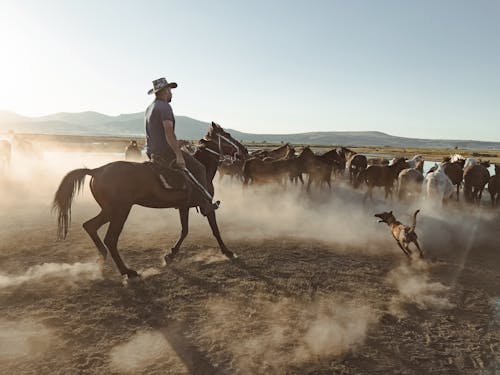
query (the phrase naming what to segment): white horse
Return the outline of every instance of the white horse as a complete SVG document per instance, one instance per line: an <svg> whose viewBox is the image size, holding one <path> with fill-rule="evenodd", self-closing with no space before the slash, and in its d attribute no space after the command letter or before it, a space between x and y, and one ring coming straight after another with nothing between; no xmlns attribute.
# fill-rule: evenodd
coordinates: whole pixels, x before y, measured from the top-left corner
<svg viewBox="0 0 500 375"><path fill-rule="evenodd" d="M455 190L452 182L449 177L445 173L443 168L443 164L440 164L436 170L427 174L425 178L424 183L426 186L427 197L431 199L435 199L439 200L444 204L453 195Z"/></svg>
<svg viewBox="0 0 500 375"><path fill-rule="evenodd" d="M478 163L478 161L476 159L472 158L467 158L465 159L464 170L469 166L477 165Z"/></svg>
<svg viewBox="0 0 500 375"><path fill-rule="evenodd" d="M454 154L450 156L450 162L455 163L453 162L458 162L462 160L465 160L465 157L461 156L463 155L458 154Z"/></svg>
<svg viewBox="0 0 500 375"><path fill-rule="evenodd" d="M419 161L424 161L424 156L420 154L417 154L419 155L415 155L412 159L407 160L407 164L408 163L410 168L416 168L416 166Z"/></svg>
<svg viewBox="0 0 500 375"><path fill-rule="evenodd" d="M416 155L411 159L406 159L407 164L408 162L409 168L415 168L418 162L420 161L424 161L424 156L420 154L417 155ZM390 160L389 165L393 165L398 159L399 158L394 158Z"/></svg>

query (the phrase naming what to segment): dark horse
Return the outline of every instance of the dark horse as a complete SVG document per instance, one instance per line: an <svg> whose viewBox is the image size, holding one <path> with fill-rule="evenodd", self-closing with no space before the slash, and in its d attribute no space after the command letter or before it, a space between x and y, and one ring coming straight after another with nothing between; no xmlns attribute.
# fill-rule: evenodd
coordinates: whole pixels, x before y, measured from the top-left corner
<svg viewBox="0 0 500 375"><path fill-rule="evenodd" d="M398 177L399 173L403 170L408 168L409 166L405 159L406 158L397 158L393 164L387 166L373 165L369 166L361 175L362 180L367 183L368 189L364 196L363 203L369 196L373 202L372 191L374 187L384 187L385 191L385 200L390 195L392 195L394 184Z"/></svg>
<svg viewBox="0 0 500 375"><path fill-rule="evenodd" d="M104 258L109 251L121 274L126 275L130 278L139 276L136 271L127 267L122 260L117 249L118 239L132 206L136 204L152 208L175 208L179 210L182 228L181 235L169 253L164 256L166 263L171 261L179 250L182 243L188 233L188 227L189 207L195 206L188 203L189 195L188 190L168 190L162 185L158 174L148 162L144 163L121 161L115 161L95 169L77 169L70 172L64 177L55 195L54 202L54 208L58 213L58 232L60 238L66 238L69 228L72 201L75 195L83 186L86 174L91 176L90 187L92 194L101 208L101 212L95 217L85 222L83 226ZM220 156L230 154L243 152L243 146L235 140L217 124L213 123L193 156L205 166L208 181L212 181L216 172ZM236 257L226 246L221 238L214 211L207 216L209 224L223 254L229 258ZM97 232L99 228L109 222L109 226L103 242L99 237Z"/></svg>
<svg viewBox="0 0 500 375"><path fill-rule="evenodd" d="M495 175L492 176L489 181L488 186L488 190L490 193L492 205L492 207L496 207L499 205L500 191L500 165L495 165Z"/></svg>
<svg viewBox="0 0 500 375"><path fill-rule="evenodd" d="M136 161L140 161L142 157L141 151L138 146L137 141L133 140L130 140L130 143L126 146L125 151L125 159L128 160Z"/></svg>
<svg viewBox="0 0 500 375"><path fill-rule="evenodd" d="M478 164L468 166L464 171L464 197L467 202L479 204L482 197L483 190L490 179L490 174L487 168L491 165L488 161L483 161Z"/></svg>
<svg viewBox="0 0 500 375"><path fill-rule="evenodd" d="M338 175L342 175L345 169L346 165L346 161L345 156L340 154L336 149L332 149L318 156L321 160L331 165L332 163L334 172Z"/></svg>
<svg viewBox="0 0 500 375"><path fill-rule="evenodd" d="M295 153L295 149L288 143L284 144L284 145L270 151L266 150L258 150L252 153L251 157L256 157L261 159L268 158L275 160L285 159L292 158Z"/></svg>
<svg viewBox="0 0 500 375"><path fill-rule="evenodd" d="M364 155L358 154L354 151L344 147L341 147L340 155L346 160L347 166L349 173L349 179L355 188L357 187L361 177L366 169L368 164L367 157Z"/></svg>

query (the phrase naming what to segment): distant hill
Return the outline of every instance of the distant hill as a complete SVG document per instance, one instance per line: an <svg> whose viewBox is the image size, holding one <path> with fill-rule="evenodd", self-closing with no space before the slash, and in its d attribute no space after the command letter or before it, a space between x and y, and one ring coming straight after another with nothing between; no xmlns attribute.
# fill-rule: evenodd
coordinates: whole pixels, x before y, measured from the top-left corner
<svg viewBox="0 0 500 375"><path fill-rule="evenodd" d="M0 132L6 132L11 129L17 133L83 135L99 136L99 135L128 137L133 138L144 137L144 112L108 116L97 112L63 113L57 113L46 116L29 118L12 112L0 111ZM500 149L500 142L488 142L469 140L455 140L423 139L399 137L376 131L350 131L312 132L293 134L257 134L245 133L226 128L236 139L248 142L264 142L273 143L288 142L296 144L371 146L416 147L431 148L455 148L453 147L476 149ZM179 139L197 140L203 137L208 129L209 123L183 116L176 116L176 133Z"/></svg>

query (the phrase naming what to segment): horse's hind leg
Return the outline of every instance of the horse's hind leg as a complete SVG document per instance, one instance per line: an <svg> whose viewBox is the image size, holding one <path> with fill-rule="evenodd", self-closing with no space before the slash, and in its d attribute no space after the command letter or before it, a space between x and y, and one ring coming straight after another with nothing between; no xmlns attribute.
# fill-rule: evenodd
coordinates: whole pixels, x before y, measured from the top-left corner
<svg viewBox="0 0 500 375"><path fill-rule="evenodd" d="M365 193L365 194L363 198L363 204L365 204L368 197L370 197L370 198L373 203L373 198L372 194L373 186L369 185L368 184L368 189Z"/></svg>
<svg viewBox="0 0 500 375"><path fill-rule="evenodd" d="M87 221L82 226L89 235L93 241L103 259L105 260L107 256L108 251L106 247L99 237L97 232L100 227L110 221L108 217L102 209L101 212L95 217Z"/></svg>
<svg viewBox="0 0 500 375"><path fill-rule="evenodd" d="M139 276L136 271L128 268L123 262L118 252L117 247L118 239L120 235L131 208L131 204L114 209L110 219L110 223L106 234L104 239L104 243L107 247L119 271L122 275L126 275L130 278Z"/></svg>
<svg viewBox="0 0 500 375"><path fill-rule="evenodd" d="M312 183L312 179L311 175L309 175L308 182L306 188L306 192L308 193L310 192L310 188Z"/></svg>
<svg viewBox="0 0 500 375"><path fill-rule="evenodd" d="M216 219L215 212L211 212L207 215L207 219L212 230L212 232L216 239L220 248L222 253L229 258L234 258L236 257L234 253L229 250L224 243L221 237L219 229L217 223Z"/></svg>
<svg viewBox="0 0 500 375"><path fill-rule="evenodd" d="M170 254L166 254L164 257L165 263L167 264L172 261L175 256L178 252L182 243L186 237L188 233L189 212L189 208L180 208L179 213L181 224L181 232L180 236L175 244L172 248Z"/></svg>

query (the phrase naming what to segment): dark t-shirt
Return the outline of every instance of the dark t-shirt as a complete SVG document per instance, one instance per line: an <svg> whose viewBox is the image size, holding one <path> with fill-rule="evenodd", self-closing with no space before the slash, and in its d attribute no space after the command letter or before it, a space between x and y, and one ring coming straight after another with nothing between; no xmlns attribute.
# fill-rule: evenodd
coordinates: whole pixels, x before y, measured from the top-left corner
<svg viewBox="0 0 500 375"><path fill-rule="evenodd" d="M172 121L175 131L175 120L172 109L169 103L158 99L157 99L147 107L145 114L145 125L147 145L147 153L149 157L152 154L158 154L168 158L174 158L175 155L172 149L166 140L163 121L168 120Z"/></svg>

